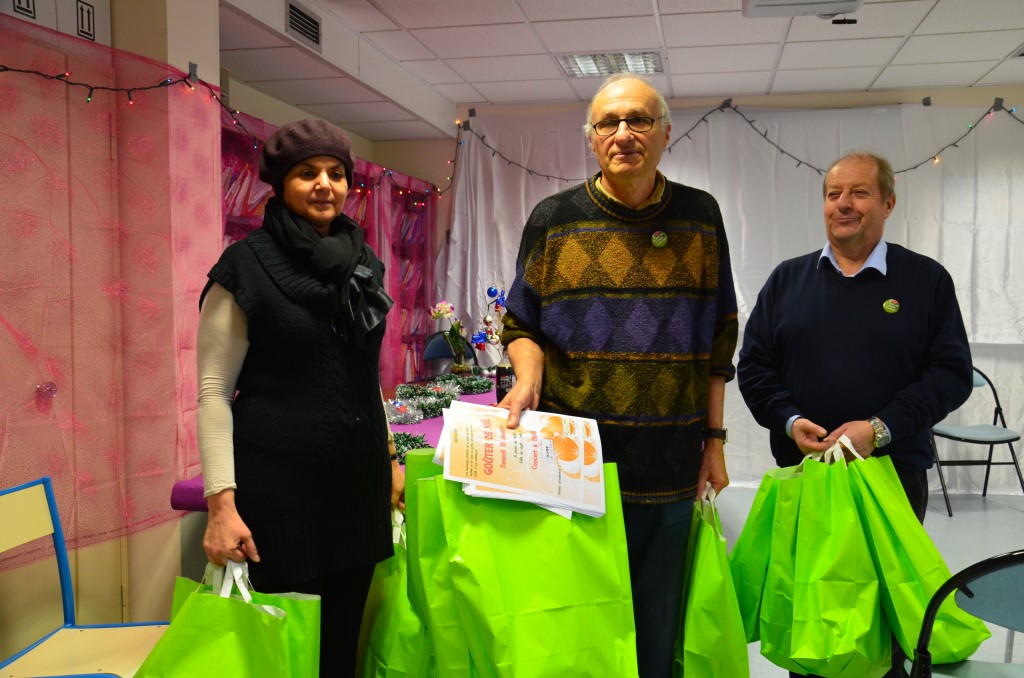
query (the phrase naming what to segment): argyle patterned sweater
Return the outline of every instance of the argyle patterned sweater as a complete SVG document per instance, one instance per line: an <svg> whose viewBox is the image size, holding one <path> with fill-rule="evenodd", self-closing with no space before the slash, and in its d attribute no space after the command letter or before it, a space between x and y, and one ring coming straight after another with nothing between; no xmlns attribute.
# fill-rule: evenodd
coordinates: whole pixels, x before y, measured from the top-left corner
<svg viewBox="0 0 1024 678"><path fill-rule="evenodd" d="M700 467L709 375L734 378L733 356L737 339L737 308L726 237L719 208L713 197L704 191L667 181L660 201L635 211L607 197L596 185L599 174L587 182L547 198L536 206L525 227L517 260L517 273L509 293L502 337L505 344L526 336L544 348L545 360L540 410L594 418L599 425L605 462L617 463L623 502L669 503L694 497ZM668 244L660 249L652 245L652 234L659 229L668 235Z"/></svg>

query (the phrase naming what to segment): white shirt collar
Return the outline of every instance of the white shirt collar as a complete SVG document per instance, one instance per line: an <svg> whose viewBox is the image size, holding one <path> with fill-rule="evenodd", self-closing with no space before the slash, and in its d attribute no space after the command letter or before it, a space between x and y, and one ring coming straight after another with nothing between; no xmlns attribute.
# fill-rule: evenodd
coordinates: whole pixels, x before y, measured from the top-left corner
<svg viewBox="0 0 1024 678"><path fill-rule="evenodd" d="M847 277L854 277L869 268L873 268L879 271L883 275L887 275L887 264L886 260L887 248L887 244L885 240L881 238L874 248L859 271L851 276ZM820 268L824 260L829 261L836 271L845 276L836 259L830 243L826 242L819 259L818 267Z"/></svg>

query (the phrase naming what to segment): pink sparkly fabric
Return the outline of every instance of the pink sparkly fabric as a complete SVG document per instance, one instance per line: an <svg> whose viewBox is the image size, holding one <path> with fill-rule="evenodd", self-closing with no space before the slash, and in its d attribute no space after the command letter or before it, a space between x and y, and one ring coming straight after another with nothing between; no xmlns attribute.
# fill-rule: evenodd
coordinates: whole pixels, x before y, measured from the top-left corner
<svg viewBox="0 0 1024 678"><path fill-rule="evenodd" d="M68 546L72 549L133 533L178 517L168 504L172 483L199 472L195 432L196 398L195 341L198 295L223 244L220 175L220 107L205 84L179 84L131 93L93 90L69 82L118 88L142 88L184 76L171 67L40 28L0 14L0 66L39 71L40 75L0 70L0 446L0 487L7 488L47 474L52 478ZM0 570L22 564L48 549L41 543L29 545L0 562ZM44 75L68 72L64 82Z"/></svg>

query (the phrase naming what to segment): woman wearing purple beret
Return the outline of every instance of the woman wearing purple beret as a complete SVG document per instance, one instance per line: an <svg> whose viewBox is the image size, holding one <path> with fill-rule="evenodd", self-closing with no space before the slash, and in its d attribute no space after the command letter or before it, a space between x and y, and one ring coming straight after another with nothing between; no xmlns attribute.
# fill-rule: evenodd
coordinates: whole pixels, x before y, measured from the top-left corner
<svg viewBox="0 0 1024 678"><path fill-rule="evenodd" d="M361 617L375 564L392 555L391 508L399 504L405 480L396 460L380 393L378 362L390 300L382 287L384 269L356 223L341 213L354 170L350 141L340 129L322 120L302 120L284 125L265 142L260 161L260 178L274 188L261 227L227 248L212 269L202 295L198 339L199 403L199 443L209 515L203 546L211 563L248 560L254 590L269 593L297 592L321 595L321 676L353 676Z"/></svg>

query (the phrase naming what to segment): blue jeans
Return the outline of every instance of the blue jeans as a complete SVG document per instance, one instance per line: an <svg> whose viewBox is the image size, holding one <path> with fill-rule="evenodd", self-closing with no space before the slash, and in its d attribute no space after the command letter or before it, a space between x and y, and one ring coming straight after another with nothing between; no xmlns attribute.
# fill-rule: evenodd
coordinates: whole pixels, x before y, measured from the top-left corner
<svg viewBox="0 0 1024 678"><path fill-rule="evenodd" d="M686 554L694 505L693 499L674 503L653 505L623 504L636 632L639 674L640 678L671 678L672 672L674 643L681 626L681 598Z"/></svg>

